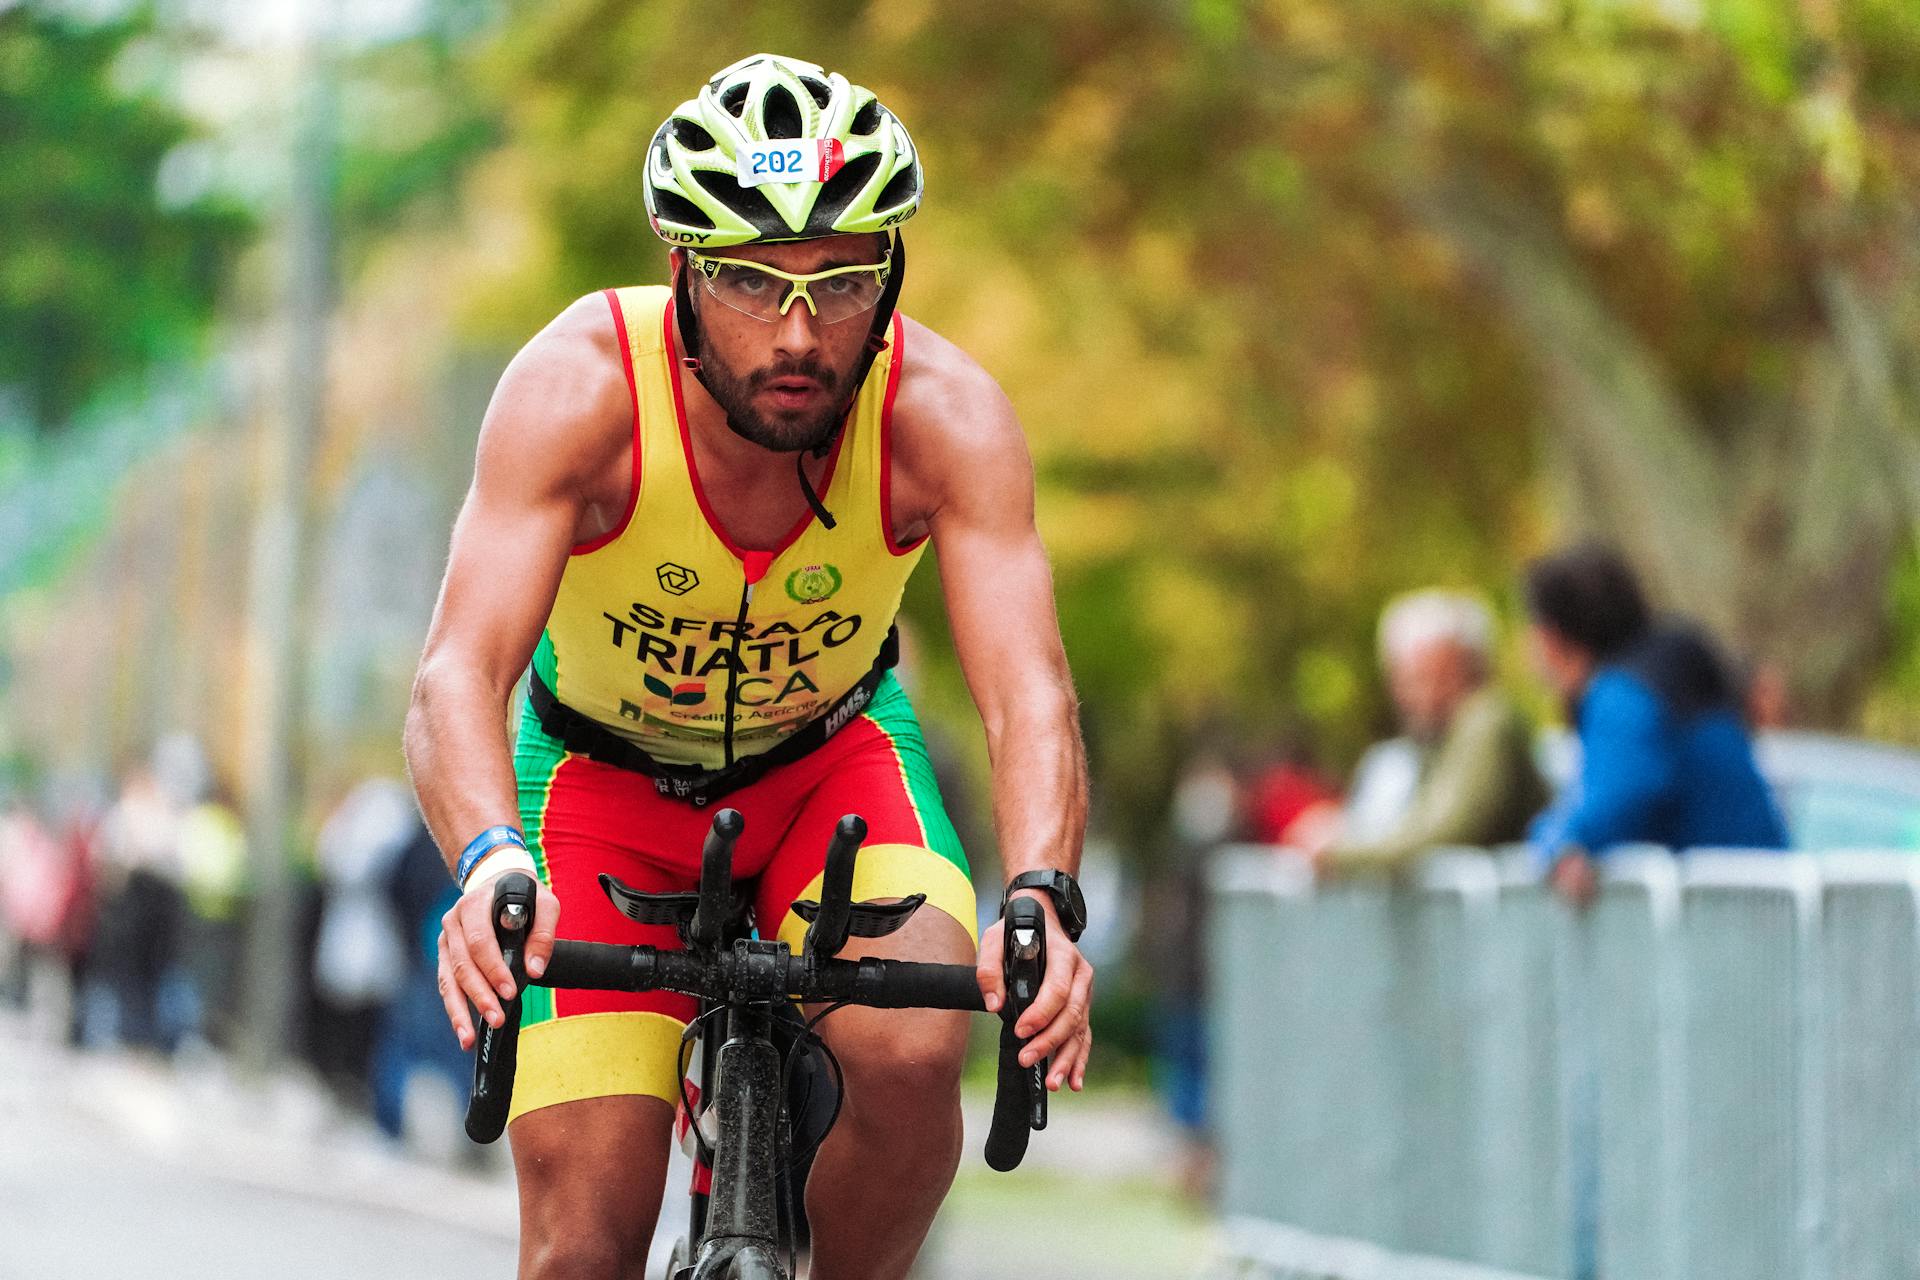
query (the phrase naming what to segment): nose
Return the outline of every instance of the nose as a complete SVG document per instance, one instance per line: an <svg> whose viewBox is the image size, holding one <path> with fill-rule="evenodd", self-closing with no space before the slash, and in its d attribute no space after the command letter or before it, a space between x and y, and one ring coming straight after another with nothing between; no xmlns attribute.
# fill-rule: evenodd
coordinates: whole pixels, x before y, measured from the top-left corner
<svg viewBox="0 0 1920 1280"><path fill-rule="evenodd" d="M779 357L794 359L806 359L816 355L820 347L821 327L807 301L797 298L792 300L785 312L774 321L775 352Z"/></svg>

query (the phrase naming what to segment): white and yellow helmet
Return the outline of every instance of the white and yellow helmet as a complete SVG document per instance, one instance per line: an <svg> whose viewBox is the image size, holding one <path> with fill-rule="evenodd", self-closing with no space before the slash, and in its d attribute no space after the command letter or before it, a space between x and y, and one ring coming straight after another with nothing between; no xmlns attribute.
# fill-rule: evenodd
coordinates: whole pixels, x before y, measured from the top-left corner
<svg viewBox="0 0 1920 1280"><path fill-rule="evenodd" d="M918 208L923 188L922 169L906 128L870 91L814 64L770 54L756 54L717 73L695 97L678 106L656 132L647 155L645 203L655 232L668 243L705 248L889 230L908 220ZM779 166L764 176L749 170L770 164Z"/></svg>

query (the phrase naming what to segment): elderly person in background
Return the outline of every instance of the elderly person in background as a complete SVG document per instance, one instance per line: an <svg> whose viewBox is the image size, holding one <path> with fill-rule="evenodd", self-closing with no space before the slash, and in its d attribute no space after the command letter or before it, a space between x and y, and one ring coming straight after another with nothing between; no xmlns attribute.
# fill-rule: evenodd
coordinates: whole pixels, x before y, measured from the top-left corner
<svg viewBox="0 0 1920 1280"><path fill-rule="evenodd" d="M1325 834L1306 848L1321 875L1402 871L1430 849L1447 845L1491 846L1523 838L1527 822L1547 800L1547 791L1532 758L1530 727L1521 712L1491 681L1495 629L1492 614L1482 601L1469 595L1431 589L1396 599L1384 612L1380 629L1381 658L1414 758L1409 795L1390 820L1371 816L1387 806L1368 793L1379 789L1364 770L1355 783L1356 802L1343 829ZM1358 829L1352 817L1370 816L1373 830Z"/></svg>
<svg viewBox="0 0 1920 1280"><path fill-rule="evenodd" d="M1781 849L1789 835L1753 757L1736 682L1708 637L1687 623L1655 623L1629 565L1609 548L1589 543L1533 562L1524 574L1534 665L1563 703L1581 744L1580 773L1558 803L1536 821L1530 838L1554 886L1577 906L1590 902L1598 890L1593 858L1620 843L1655 843L1677 850L1702 846Z"/></svg>

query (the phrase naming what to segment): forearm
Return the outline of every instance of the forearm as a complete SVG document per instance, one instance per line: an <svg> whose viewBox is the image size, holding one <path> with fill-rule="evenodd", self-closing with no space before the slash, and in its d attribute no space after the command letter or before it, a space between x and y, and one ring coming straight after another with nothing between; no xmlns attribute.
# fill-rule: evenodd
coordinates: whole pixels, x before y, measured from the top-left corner
<svg viewBox="0 0 1920 1280"><path fill-rule="evenodd" d="M987 728L992 774L995 830L1006 880L1026 871L1051 868L1077 872L1086 825L1088 790L1085 751L1079 727L1078 705L1064 672L1050 686L1051 697L1034 699Z"/></svg>
<svg viewBox="0 0 1920 1280"><path fill-rule="evenodd" d="M506 730L506 704L512 690L456 667L428 661L416 680L403 738L407 763L425 820L450 869L468 840L495 825L519 826L517 792Z"/></svg>

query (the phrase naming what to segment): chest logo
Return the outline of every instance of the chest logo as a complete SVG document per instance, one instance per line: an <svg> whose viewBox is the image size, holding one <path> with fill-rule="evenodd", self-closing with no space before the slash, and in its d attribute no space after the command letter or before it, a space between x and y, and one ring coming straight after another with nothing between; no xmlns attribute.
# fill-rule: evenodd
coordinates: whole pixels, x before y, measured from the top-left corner
<svg viewBox="0 0 1920 1280"><path fill-rule="evenodd" d="M797 569L786 578L785 587L787 594L795 601L802 604L815 604L830 598L840 589L843 580L840 571L830 564L812 564Z"/></svg>
<svg viewBox="0 0 1920 1280"><path fill-rule="evenodd" d="M657 575L661 588L674 596L683 596L697 587L700 580L698 574L692 569L670 562L666 562L657 567Z"/></svg>

